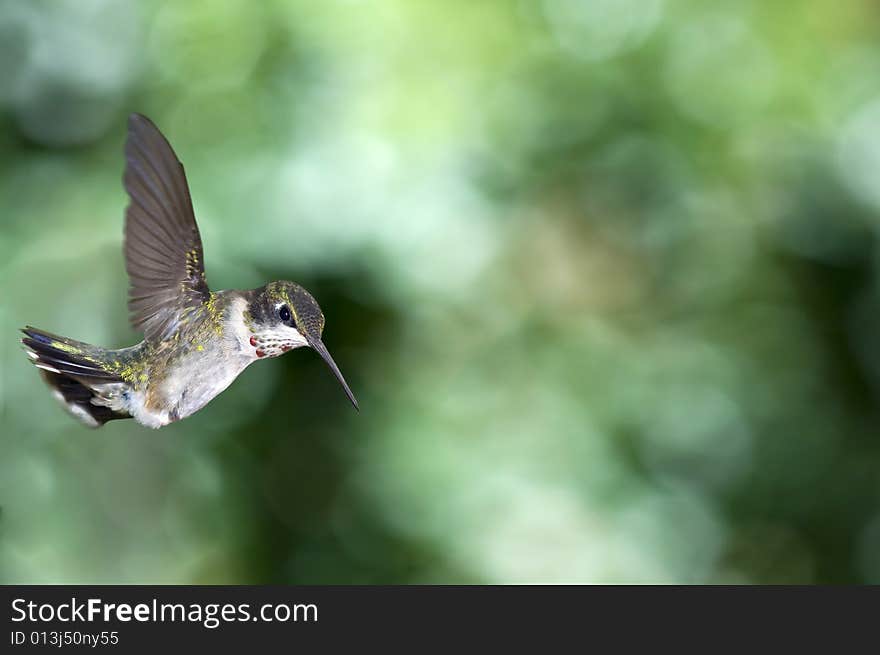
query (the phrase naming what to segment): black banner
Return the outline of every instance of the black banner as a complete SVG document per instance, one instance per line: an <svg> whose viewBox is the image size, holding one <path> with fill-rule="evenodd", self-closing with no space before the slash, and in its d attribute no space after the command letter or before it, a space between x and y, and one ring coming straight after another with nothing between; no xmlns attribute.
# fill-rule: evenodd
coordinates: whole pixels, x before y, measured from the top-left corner
<svg viewBox="0 0 880 655"><path fill-rule="evenodd" d="M32 652L36 649L86 649L105 652L154 652L158 649L207 648L237 649L310 647L323 650L352 645L422 647L441 644L465 647L475 635L497 644L579 644L585 648L610 643L618 645L691 641L754 644L776 637L783 644L814 637L830 638L829 645L857 642L859 632L870 633L880 601L878 588L581 587L251 587L93 586L9 586L1 588L6 628L0 652ZM843 632L830 632L836 621L842 621Z"/></svg>

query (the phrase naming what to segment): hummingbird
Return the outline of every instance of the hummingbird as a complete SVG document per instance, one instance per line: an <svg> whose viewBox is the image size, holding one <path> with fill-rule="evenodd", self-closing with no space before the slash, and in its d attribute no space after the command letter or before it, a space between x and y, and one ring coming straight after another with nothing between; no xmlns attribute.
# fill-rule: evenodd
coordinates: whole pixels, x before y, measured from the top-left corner
<svg viewBox="0 0 880 655"><path fill-rule="evenodd" d="M22 329L24 349L55 396L68 411L88 427L97 428L112 420L130 418L149 428L159 428L192 415L227 388L245 368L259 359L273 358L300 347L310 347L322 357L357 410L359 404L322 340L325 318L316 300L301 285L288 281L273 281L258 289L210 291L206 281L202 243L183 166L159 129L145 115L131 114L128 120L123 183L129 199L125 214L124 253L129 282L130 323L145 336L139 344L119 349L108 349L63 337L29 326Z"/></svg>

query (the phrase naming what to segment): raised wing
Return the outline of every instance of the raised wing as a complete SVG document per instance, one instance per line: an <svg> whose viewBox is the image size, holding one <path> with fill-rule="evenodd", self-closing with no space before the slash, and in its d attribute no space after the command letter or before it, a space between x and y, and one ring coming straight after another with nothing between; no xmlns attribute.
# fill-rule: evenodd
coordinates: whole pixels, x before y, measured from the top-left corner
<svg viewBox="0 0 880 655"><path fill-rule="evenodd" d="M126 266L130 280L129 307L132 326L143 331L148 341L162 340L173 334L183 314L207 302L210 295L204 273L202 246L183 167L168 142L150 120L139 114L131 114L128 124L128 136L125 147L126 165L124 176L124 185L130 199L126 212L125 237Z"/></svg>

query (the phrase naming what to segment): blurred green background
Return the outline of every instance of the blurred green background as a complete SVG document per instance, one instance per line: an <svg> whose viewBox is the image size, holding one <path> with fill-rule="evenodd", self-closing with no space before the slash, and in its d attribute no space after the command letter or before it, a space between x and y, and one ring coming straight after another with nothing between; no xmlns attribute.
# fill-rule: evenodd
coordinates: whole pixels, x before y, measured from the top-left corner
<svg viewBox="0 0 880 655"><path fill-rule="evenodd" d="M880 9L869 1L483 0L114 2L113 0L0 1L0 581L11 583L513 583L517 582L740 583L880 583L880 257ZM126 116L136 110L153 118L187 167L212 289L257 287L274 278L299 281L317 297L327 317L325 340L362 403L357 415L320 359L306 349L252 367L196 416L155 432L123 420L90 432L62 412L19 347L17 329L27 323L88 342L119 348L141 339L127 324L122 232L125 197L121 183Z"/></svg>

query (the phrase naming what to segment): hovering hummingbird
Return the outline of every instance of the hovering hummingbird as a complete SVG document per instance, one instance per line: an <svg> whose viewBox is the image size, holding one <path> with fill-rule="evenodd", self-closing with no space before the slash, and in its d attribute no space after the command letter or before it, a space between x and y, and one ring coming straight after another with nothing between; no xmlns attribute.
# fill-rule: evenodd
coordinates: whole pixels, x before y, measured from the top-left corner
<svg viewBox="0 0 880 655"><path fill-rule="evenodd" d="M248 365L261 358L276 357L292 349L308 345L324 359L357 410L357 401L321 339L325 320L317 301L302 287L290 281L274 281L259 289L210 291L205 278L202 245L183 168L167 140L147 117L135 113L129 116L124 185L129 197L125 226L124 253L130 282L129 305L132 327L144 332L144 340L135 346L115 350L94 346L29 327L23 328L25 350L59 401L87 426L96 428L113 419L131 418L148 427L158 428L192 415L229 386Z"/></svg>

